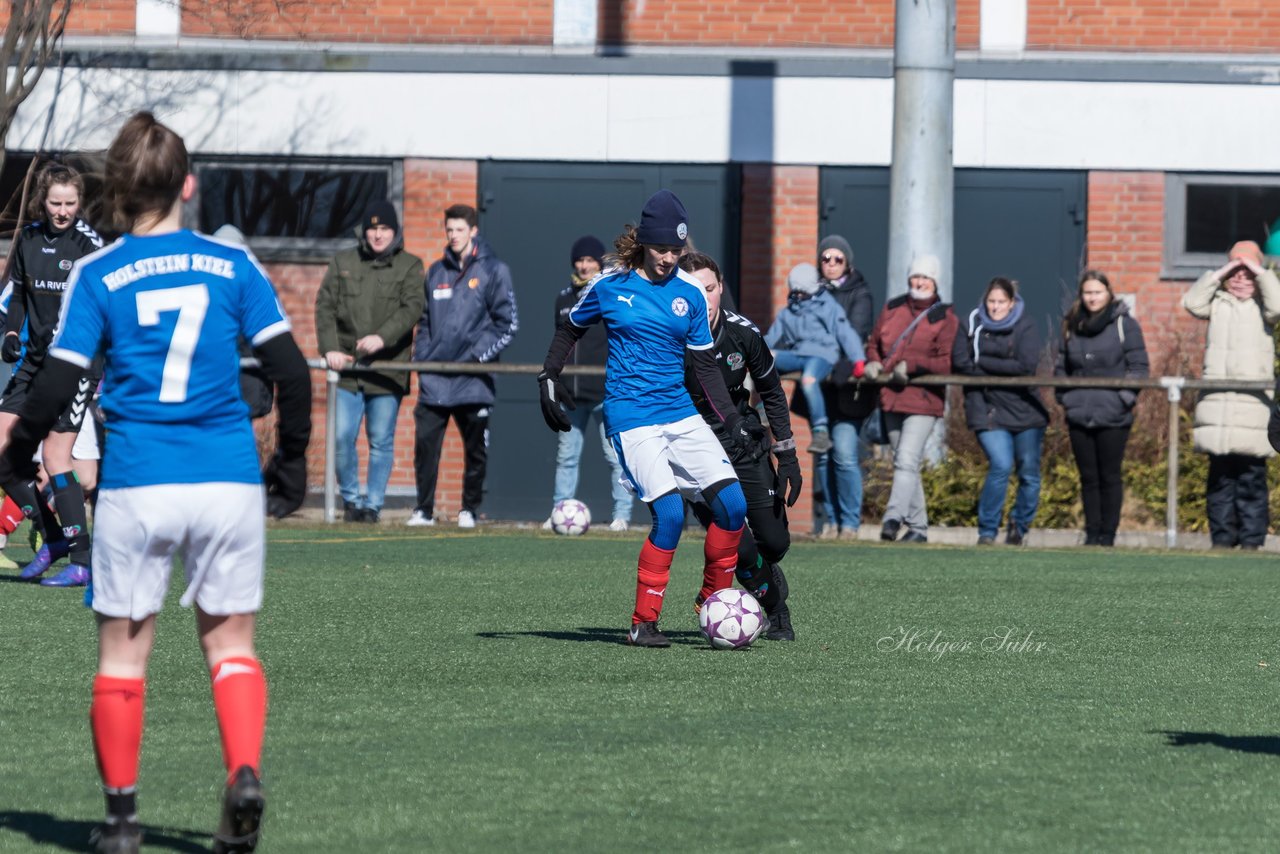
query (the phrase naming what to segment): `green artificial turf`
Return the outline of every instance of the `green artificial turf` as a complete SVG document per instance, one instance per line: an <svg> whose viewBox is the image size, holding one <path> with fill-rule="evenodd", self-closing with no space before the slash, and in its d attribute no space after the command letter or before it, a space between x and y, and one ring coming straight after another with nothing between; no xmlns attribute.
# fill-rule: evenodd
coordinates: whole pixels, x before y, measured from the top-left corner
<svg viewBox="0 0 1280 854"><path fill-rule="evenodd" d="M1277 560L1268 556L1077 550L1058 551L797 543L788 559L797 643L758 642L745 652L712 652L699 637L690 603L700 577L700 536L691 531L678 555L661 626L675 642L669 650L640 650L621 644L632 604L639 535L566 538L504 529L464 533L291 527L273 529L259 641L270 684L265 852L715 851L1269 850L1279 834L1280 727L1277 723ZM78 850L102 810L86 721L94 653L93 621L75 593L15 583L0 575L0 851ZM140 790L141 817L154 850L204 851L216 820L222 771L216 726L190 613L177 607L175 592L161 622L150 677Z"/></svg>

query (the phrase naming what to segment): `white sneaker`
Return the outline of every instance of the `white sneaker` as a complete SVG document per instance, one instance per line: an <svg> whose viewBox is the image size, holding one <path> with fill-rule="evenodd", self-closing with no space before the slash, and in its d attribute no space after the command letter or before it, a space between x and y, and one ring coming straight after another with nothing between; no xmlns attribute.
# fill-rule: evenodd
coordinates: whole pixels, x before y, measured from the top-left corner
<svg viewBox="0 0 1280 854"><path fill-rule="evenodd" d="M542 523L541 528L543 530L553 530L553 523L550 517Z"/></svg>
<svg viewBox="0 0 1280 854"><path fill-rule="evenodd" d="M620 518L616 518L609 524L609 530L615 532L625 532L630 528L627 520Z"/></svg>
<svg viewBox="0 0 1280 854"><path fill-rule="evenodd" d="M415 509L405 524L408 526L431 526L435 525L435 519L426 515L421 509Z"/></svg>
<svg viewBox="0 0 1280 854"><path fill-rule="evenodd" d="M463 509L458 512L457 519L457 526L460 528L476 528L476 518L472 511Z"/></svg>

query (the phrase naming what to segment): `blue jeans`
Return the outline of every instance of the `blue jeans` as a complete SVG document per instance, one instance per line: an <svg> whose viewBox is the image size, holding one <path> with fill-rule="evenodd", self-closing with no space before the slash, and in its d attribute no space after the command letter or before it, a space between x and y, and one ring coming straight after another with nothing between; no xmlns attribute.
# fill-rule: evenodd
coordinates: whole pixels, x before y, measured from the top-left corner
<svg viewBox="0 0 1280 854"><path fill-rule="evenodd" d="M994 537L1000 528L1010 475L1016 470L1019 482L1009 524L1023 535L1028 531L1037 512L1041 484L1040 465L1044 428L1033 428L1014 433L1003 430L983 430L977 432L977 437L991 464L978 503L978 536Z"/></svg>
<svg viewBox="0 0 1280 854"><path fill-rule="evenodd" d="M559 434L553 502L575 497L579 479L579 465L585 439L585 434L593 417L599 422L598 430L604 455L612 470L611 489L613 504L613 519L630 520L633 498L631 493L622 483L623 471L611 442L606 438L603 421L603 402L594 407L579 405L577 409L566 412L571 424L571 430Z"/></svg>
<svg viewBox="0 0 1280 854"><path fill-rule="evenodd" d="M368 394L349 391L339 388L337 392L337 433L335 447L337 478L340 493L345 504L380 511L385 499L386 486L394 463L394 437L401 396L393 394ZM362 420L364 421L369 448L367 479L367 496L363 496L360 488L356 442Z"/></svg>
<svg viewBox="0 0 1280 854"><path fill-rule="evenodd" d="M811 429L826 429L828 423L824 397L819 383L831 373L832 363L816 356L803 356L791 351L774 351L775 363L779 373L802 372L802 378L800 387L808 407Z"/></svg>
<svg viewBox="0 0 1280 854"><path fill-rule="evenodd" d="M825 487L824 494L825 517L828 525L838 525L840 530L857 530L860 526L863 491L861 464L861 441L862 419L852 421L843 420L834 422L831 426L832 449L829 453L818 456L815 462L815 470Z"/></svg>

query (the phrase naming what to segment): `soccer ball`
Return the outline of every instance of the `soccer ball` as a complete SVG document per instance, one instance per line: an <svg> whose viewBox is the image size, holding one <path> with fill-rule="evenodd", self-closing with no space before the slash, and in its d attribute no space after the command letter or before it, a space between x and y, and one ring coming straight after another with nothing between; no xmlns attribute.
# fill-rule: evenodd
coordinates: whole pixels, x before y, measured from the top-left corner
<svg viewBox="0 0 1280 854"><path fill-rule="evenodd" d="M590 526L591 516L588 507L582 502L576 499L564 499L555 505L550 517L553 530L560 535L576 536L585 533Z"/></svg>
<svg viewBox="0 0 1280 854"><path fill-rule="evenodd" d="M715 649L743 649L753 643L765 628L765 618L762 608L754 597L745 591L732 588L726 588L715 592L704 601L699 612L699 623L702 632Z"/></svg>

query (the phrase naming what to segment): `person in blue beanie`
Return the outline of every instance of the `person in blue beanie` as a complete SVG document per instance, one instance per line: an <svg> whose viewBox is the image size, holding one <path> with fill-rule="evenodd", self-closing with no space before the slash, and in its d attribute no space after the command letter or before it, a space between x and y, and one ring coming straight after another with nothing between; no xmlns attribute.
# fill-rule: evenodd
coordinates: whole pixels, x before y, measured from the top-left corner
<svg viewBox="0 0 1280 854"><path fill-rule="evenodd" d="M819 454L828 452L832 447L824 398L820 384L831 372L833 366L842 356L853 364L853 377L860 377L866 360L863 344L840 305L821 285L816 268L811 264L803 263L795 266L788 276L789 297L787 306L777 317L765 336L765 341L773 350L778 370L783 373L802 371L801 388L808 406L812 436L809 453Z"/></svg>

